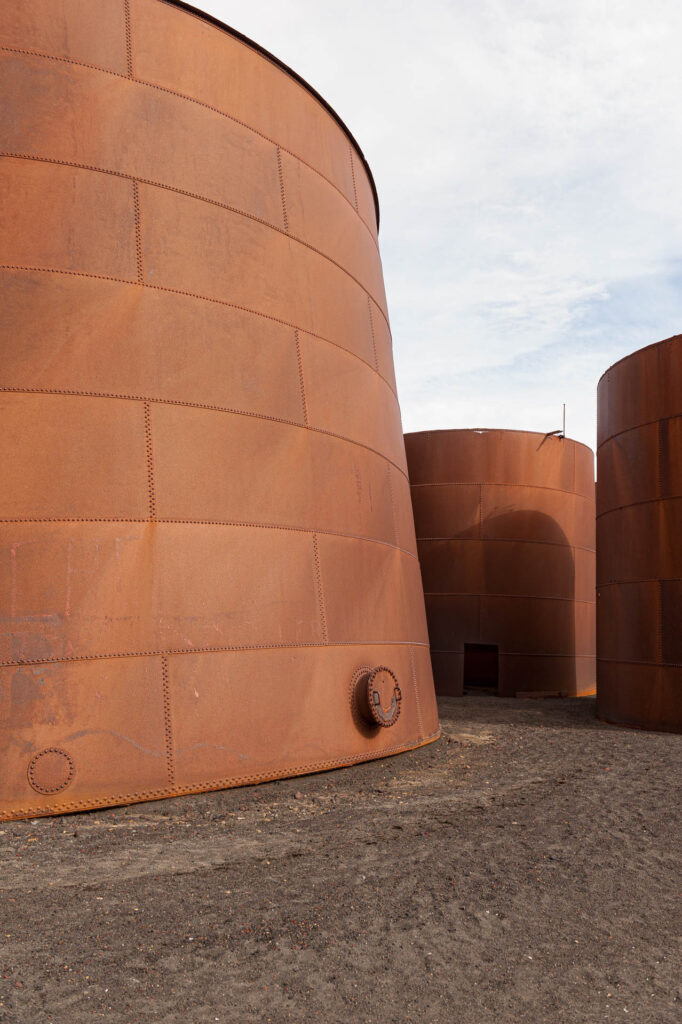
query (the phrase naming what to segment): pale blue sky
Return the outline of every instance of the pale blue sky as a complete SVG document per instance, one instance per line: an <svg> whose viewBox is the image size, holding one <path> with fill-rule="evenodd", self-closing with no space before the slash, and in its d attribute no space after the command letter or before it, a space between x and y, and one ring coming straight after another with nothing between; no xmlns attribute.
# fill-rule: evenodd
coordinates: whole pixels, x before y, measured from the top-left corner
<svg viewBox="0 0 682 1024"><path fill-rule="evenodd" d="M567 403L567 433L594 447L597 379L612 362L637 348L682 331L682 2L669 0L424 0L420 3L355 0L332 4L319 0L203 0L203 8L265 46L309 81L339 113L359 142L375 174L382 214L380 240L394 340L397 377L405 430L480 426L551 430L560 426L562 401Z"/></svg>

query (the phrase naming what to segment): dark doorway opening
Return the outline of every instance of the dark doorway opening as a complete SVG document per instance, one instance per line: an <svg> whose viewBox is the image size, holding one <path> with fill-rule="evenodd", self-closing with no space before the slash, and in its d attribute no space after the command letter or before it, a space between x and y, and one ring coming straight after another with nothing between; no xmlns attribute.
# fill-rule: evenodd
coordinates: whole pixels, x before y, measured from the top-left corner
<svg viewBox="0 0 682 1024"><path fill-rule="evenodd" d="M477 693L488 692L498 694L498 645L482 644L464 644L464 654L463 685L465 690L471 690Z"/></svg>

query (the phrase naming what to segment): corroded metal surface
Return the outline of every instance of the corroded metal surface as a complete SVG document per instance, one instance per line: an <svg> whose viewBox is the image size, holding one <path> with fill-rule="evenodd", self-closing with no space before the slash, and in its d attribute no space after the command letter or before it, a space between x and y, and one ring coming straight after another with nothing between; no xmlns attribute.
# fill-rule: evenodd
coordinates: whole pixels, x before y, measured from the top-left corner
<svg viewBox="0 0 682 1024"><path fill-rule="evenodd" d="M342 765L407 749L436 737L438 727L371 184L346 132L310 90L244 40L162 0L20 0L0 10L0 160L2 325L0 376L3 441L1 476L0 817L31 816L229 786ZM401 696L391 729L364 722L348 695L358 674L383 665Z"/></svg>
<svg viewBox="0 0 682 1024"><path fill-rule="evenodd" d="M598 389L597 585L598 663L597 715L613 723L661 730L682 731L682 335L642 349L615 364L601 378Z"/></svg>
<svg viewBox="0 0 682 1024"><path fill-rule="evenodd" d="M499 656L490 662L499 672L498 693L505 696L529 693L583 695L595 692L595 516L593 452L575 441L528 432L497 430L445 430L407 434L405 438L436 685L441 694L460 695L463 689L465 645L470 649L478 667L485 673L487 652L479 645L498 647Z"/></svg>

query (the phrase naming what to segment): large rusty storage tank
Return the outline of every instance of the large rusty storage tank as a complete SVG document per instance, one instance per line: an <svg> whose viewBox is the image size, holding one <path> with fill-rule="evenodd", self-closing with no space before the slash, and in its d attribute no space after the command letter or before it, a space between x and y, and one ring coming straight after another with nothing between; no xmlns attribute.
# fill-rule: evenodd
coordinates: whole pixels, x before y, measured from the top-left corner
<svg viewBox="0 0 682 1024"><path fill-rule="evenodd" d="M436 738L438 725L377 235L377 213L370 171L347 129L308 86L254 44L182 5L152 0L16 0L0 8L2 177L0 230L3 334L0 357L3 454L1 497L0 817L23 817L197 792L344 765L404 750Z"/></svg>
<svg viewBox="0 0 682 1024"><path fill-rule="evenodd" d="M597 544L597 715L612 723L669 731L682 731L682 334L643 349L619 361L603 375L598 385Z"/></svg>
<svg viewBox="0 0 682 1024"><path fill-rule="evenodd" d="M527 694L586 695L595 691L595 541L594 455L588 447L569 439L523 431L455 429L407 434L405 438L437 693L459 696L465 687L480 685L509 697Z"/></svg>

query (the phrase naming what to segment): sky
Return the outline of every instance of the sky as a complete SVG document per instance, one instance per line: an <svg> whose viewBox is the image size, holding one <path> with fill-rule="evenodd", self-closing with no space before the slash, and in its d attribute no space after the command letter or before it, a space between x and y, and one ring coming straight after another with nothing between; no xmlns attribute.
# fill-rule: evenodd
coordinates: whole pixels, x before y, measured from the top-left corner
<svg viewBox="0 0 682 1024"><path fill-rule="evenodd" d="M327 100L352 131L373 170L381 207L380 243L392 329L399 395L405 431L455 427L498 427L547 431L559 429L565 401L567 435L595 447L597 380L610 364L632 351L682 331L682 4L677 0L393 0L344 0L344 4L313 0L194 0L195 4L257 41L294 69Z"/></svg>

